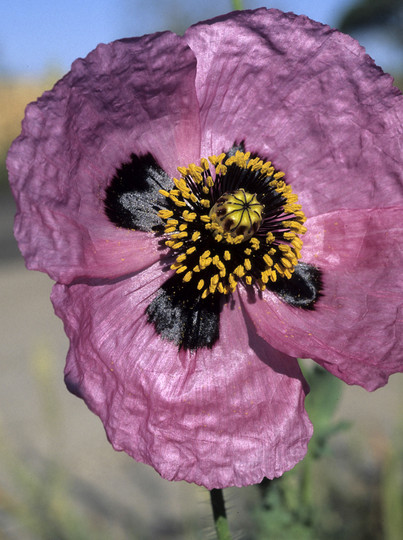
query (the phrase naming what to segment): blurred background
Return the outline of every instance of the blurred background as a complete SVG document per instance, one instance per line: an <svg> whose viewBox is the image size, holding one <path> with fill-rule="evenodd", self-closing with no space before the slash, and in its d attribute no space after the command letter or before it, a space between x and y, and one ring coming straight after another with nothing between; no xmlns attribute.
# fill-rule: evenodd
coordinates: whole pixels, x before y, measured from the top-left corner
<svg viewBox="0 0 403 540"><path fill-rule="evenodd" d="M181 33L192 23L231 11L232 3L227 0L71 0L67 2L60 0L3 0L0 27L0 330L0 539L34 540L39 539L200 539L213 536L208 493L204 489L184 483L169 483L147 466L135 463L128 456L114 452L107 441L100 421L87 410L83 402L70 395L64 387L62 374L68 343L59 320L54 316L49 298L52 282L45 275L26 271L12 234L15 207L8 187L5 159L10 142L18 135L26 104L48 89L67 71L75 58L84 56L100 42L168 29ZM403 527L402 462L403 452L402 375L394 375L386 387L371 395L360 389L342 385L306 365L313 386L320 380L316 401L309 404L317 435L310 450L316 457L314 468L310 459L286 478L286 490L275 485L272 491L288 508L265 525L265 515L277 505L273 498L267 500L265 486L227 490L230 524L236 538L262 540L270 533L272 538L339 538L400 540ZM382 68L392 74L401 89L403 78L403 0L275 0L268 2L244 1L244 8L272 7L305 15L354 35ZM300 494L310 511L308 518L301 516ZM299 530L292 527L297 520L304 523ZM316 527L314 533L308 526L313 519Z"/></svg>

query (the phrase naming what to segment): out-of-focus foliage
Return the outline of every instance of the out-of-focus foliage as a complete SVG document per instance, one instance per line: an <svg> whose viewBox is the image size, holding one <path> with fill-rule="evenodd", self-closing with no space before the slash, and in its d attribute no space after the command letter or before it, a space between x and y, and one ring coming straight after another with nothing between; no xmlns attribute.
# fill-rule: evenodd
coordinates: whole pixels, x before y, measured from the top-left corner
<svg viewBox="0 0 403 540"><path fill-rule="evenodd" d="M392 447L386 449L386 454L383 461L381 471L381 481L380 485L381 493L381 509L383 517L383 530L385 540L401 540L403 528L403 500L402 477L402 462L401 464L402 452Z"/></svg>
<svg viewBox="0 0 403 540"><path fill-rule="evenodd" d="M303 372L310 385L311 391L306 400L305 405L314 427L314 434L309 444L308 454L302 462L280 479L266 480L259 486L262 498L262 508L256 512L256 519L258 530L257 539L272 538L283 540L298 538L302 540L313 540L318 538L320 526L318 518L317 506L314 495L315 488L314 465L316 461L328 452L328 444L331 437L338 432L349 427L348 422L334 422L333 418L342 392L343 385L341 381L319 366L303 368Z"/></svg>
<svg viewBox="0 0 403 540"><path fill-rule="evenodd" d="M403 4L402 0L361 0L347 10L340 22L339 27L341 31L348 33L353 33L357 31L377 29L385 30L390 34L403 46Z"/></svg>
<svg viewBox="0 0 403 540"><path fill-rule="evenodd" d="M376 468L369 468L363 464L361 457L363 447L355 450L351 448L347 454L340 448L337 456L329 443L336 434L350 426L346 421L335 421L335 415L344 384L322 368L305 366L304 374L310 385L311 391L306 400L306 406L314 427L314 435L309 445L307 457L293 469L278 479L264 481L259 485L260 505L251 509L255 527L251 540L264 540L271 538L278 540L319 540L324 538L331 540L400 540L403 527L402 447L394 441L386 439L377 439L379 461ZM347 431L346 439L352 431Z"/></svg>
<svg viewBox="0 0 403 540"><path fill-rule="evenodd" d="M321 368L309 366L303 370L311 388L306 404L315 427L315 434L309 446L309 453L304 460L280 479L266 480L259 486L259 491L251 486L247 488L249 513L234 528L234 538L249 540L340 540L400 540L403 522L402 451L401 443L385 439L377 440L378 456L377 467L369 469L362 463L362 448L336 451L329 443L346 424L334 419L343 385L340 381ZM15 447L7 432L2 429L0 416L0 538L24 540L88 540L124 539L197 540L212 537L212 521L207 492L200 492L205 518L201 525L195 512L182 520L162 521L157 508L152 527L143 519L134 499L122 506L76 475L74 468L68 470L59 460L58 451L63 423L60 404L52 386L54 359L47 346L40 345L31 359L33 380L37 387L45 429L43 436L49 441L49 456L35 454L34 450ZM235 500L236 490L227 499L230 529L240 509L240 502ZM150 498L150 507L156 503ZM400 431L395 439L401 440Z"/></svg>
<svg viewBox="0 0 403 540"><path fill-rule="evenodd" d="M26 368L31 368L33 383L37 388L44 429L42 436L47 442L48 451L38 453L38 449L17 447L4 427L4 421L0 413L0 540L116 540L180 540L204 540L206 531L199 529L197 518L191 519L188 512L181 522L173 517L171 521L161 520L157 510L152 528L136 506L136 501L130 501L125 505L113 500L90 483L77 475L74 467L67 469L60 459L58 451L62 440L63 421L61 403L53 385L55 378L54 370L56 363L46 343L38 343ZM206 503L206 523L210 524L209 507ZM205 497L207 503L208 496L207 491Z"/></svg>

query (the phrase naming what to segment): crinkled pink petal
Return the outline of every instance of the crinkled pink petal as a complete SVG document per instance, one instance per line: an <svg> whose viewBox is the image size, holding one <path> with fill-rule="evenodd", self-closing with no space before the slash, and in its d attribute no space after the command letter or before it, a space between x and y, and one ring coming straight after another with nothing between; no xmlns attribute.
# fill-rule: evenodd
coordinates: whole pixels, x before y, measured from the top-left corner
<svg viewBox="0 0 403 540"><path fill-rule="evenodd" d="M19 246L26 259L26 264L29 269L47 272L53 279L68 283L74 279L88 279L100 278L111 279L141 270L156 262L167 251L161 249L159 240L154 234L118 228L110 222L102 223L92 235L86 226L80 224L63 212L55 212L46 207L32 206L29 218L25 213L17 215L14 231L16 236L19 240ZM27 227L27 219L33 220L34 225L31 229ZM102 220L107 220L102 215Z"/></svg>
<svg viewBox="0 0 403 540"><path fill-rule="evenodd" d="M230 147L234 141L244 141L247 149L269 158L278 169L285 171L287 180L298 195L306 215L310 216L343 208L360 208L390 206L399 203L402 197L401 160L403 149L403 98L398 89L392 86L393 79L381 71L365 53L364 49L351 37L302 16L263 9L241 12L198 24L187 30L185 38L197 57L197 73L196 84L200 107L203 155L220 152Z"/></svg>
<svg viewBox="0 0 403 540"><path fill-rule="evenodd" d="M141 269L158 258L155 239L142 234L143 250L136 254L137 244L131 245L128 231L118 229L106 218L104 208L105 189L110 183L116 169L129 160L132 152L141 155L150 152L167 173L174 174L176 166L199 158L200 147L199 110L194 86L196 59L182 38L170 33L163 33L99 46L84 59L74 62L72 69L53 89L27 108L21 136L12 144L7 161L12 189L17 201L18 210L15 227L16 238L29 268L47 271L56 280L67 283L77 277L114 277Z"/></svg>
<svg viewBox="0 0 403 540"><path fill-rule="evenodd" d="M401 241L403 233L403 210L398 208L367 210L341 211L311 218L306 223L308 230L302 252L304 260L323 269L323 296L317 303L313 312L291 307L280 300L271 292L265 291L262 298L253 303L245 304L259 334L274 347L291 356L313 358L331 372L349 384L358 384L371 391L386 384L390 374L403 371L403 301L402 278L403 256Z"/></svg>
<svg viewBox="0 0 403 540"><path fill-rule="evenodd" d="M355 40L309 19L262 8L253 12L234 13L191 27L183 38L167 33L101 45L84 60L75 61L69 74L34 104L28 106L21 136L13 143L7 162L18 207L15 232L28 267L46 271L59 282L51 295L57 314L62 318L71 343L66 366L66 383L101 419L113 446L154 467L165 479L190 481L211 488L248 485L279 476L304 457L312 428L303 406L307 389L294 357L311 357L349 384L359 384L370 390L385 384L390 373L402 370L402 235L401 182L403 99L389 77L381 72ZM168 175L175 176L177 165L186 165L214 153L226 151L243 140L246 149L272 160L292 185L308 218L301 259L321 269L324 293L311 311L291 307L269 290L254 296L241 285L224 306L220 318L220 337L212 349L184 350L159 337L145 311L170 275L157 260L166 255L154 234L118 228L105 216L105 192L118 168L134 154L151 154Z"/></svg>
<svg viewBox="0 0 403 540"><path fill-rule="evenodd" d="M52 296L56 312L63 320L71 343L65 374L68 387L85 400L90 409L100 416L114 449L125 451L137 460L152 465L165 479L184 480L205 486L209 489L258 483L264 476L274 478L291 468L305 455L312 428L304 408L305 386L297 362L273 349L255 334L247 314L238 300L224 307L220 323L220 341L211 349L203 349L196 352L180 350L172 342L161 340L147 320L145 310L155 292L165 279L157 265L132 278L103 286L73 285L69 287L56 284Z"/></svg>

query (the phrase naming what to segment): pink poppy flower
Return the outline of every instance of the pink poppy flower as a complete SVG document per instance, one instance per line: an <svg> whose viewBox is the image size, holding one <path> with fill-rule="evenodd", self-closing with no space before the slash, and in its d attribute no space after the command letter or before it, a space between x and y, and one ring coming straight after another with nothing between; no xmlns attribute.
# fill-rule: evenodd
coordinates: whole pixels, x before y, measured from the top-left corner
<svg viewBox="0 0 403 540"><path fill-rule="evenodd" d="M310 357L349 384L359 384L370 391L385 384L390 374L402 370L401 343L402 138L403 102L400 93L354 39L302 16L263 9L234 13L190 27L183 37L167 32L102 45L75 63L68 74L27 109L21 136L15 141L7 158L11 184L18 206L15 233L29 269L45 271L57 282L51 297L57 314L62 318L71 343L65 372L66 384L101 418L112 446L155 468L165 479L190 481L211 488L246 485L279 476L304 457L313 430L303 406L307 387L295 358Z"/></svg>

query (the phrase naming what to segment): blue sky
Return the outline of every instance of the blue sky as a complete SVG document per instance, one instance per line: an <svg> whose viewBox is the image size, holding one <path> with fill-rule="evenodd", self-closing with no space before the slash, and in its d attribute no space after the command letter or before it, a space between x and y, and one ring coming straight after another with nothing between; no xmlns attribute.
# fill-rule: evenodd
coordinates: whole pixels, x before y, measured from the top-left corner
<svg viewBox="0 0 403 540"><path fill-rule="evenodd" d="M174 27L187 26L197 21L231 11L231 0L44 0L3 0L2 16L0 18L0 71L12 75L39 75L53 69L63 72L67 71L75 58L84 56L100 42L108 42L119 38L143 34ZM244 5L249 8L264 6L305 14L319 21L335 27L344 8L351 4L351 0L283 0L264 2L245 0ZM387 46L382 44L373 38L361 41L376 61L386 69L390 69L397 60Z"/></svg>

